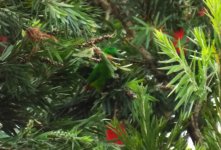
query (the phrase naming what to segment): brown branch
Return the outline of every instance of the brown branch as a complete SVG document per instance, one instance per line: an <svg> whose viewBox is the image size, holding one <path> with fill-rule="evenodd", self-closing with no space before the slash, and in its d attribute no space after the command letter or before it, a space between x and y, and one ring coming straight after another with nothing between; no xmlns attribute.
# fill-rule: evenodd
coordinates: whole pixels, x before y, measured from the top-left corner
<svg viewBox="0 0 221 150"><path fill-rule="evenodd" d="M166 74L161 71L156 68L158 68L157 65L157 60L155 60L151 53L147 51L144 47L139 48L132 44L126 39L124 39L127 43L139 52L143 58L145 62L145 64L151 72L156 78L159 82L167 82L168 80L168 78Z"/></svg>
<svg viewBox="0 0 221 150"><path fill-rule="evenodd" d="M202 106L202 102L198 102L194 105L193 112L193 113L190 119L190 122L187 128L187 130L193 142L193 143L198 144L196 143L202 144L203 140L203 136L200 130L199 123L199 116Z"/></svg>
<svg viewBox="0 0 221 150"><path fill-rule="evenodd" d="M106 34L108 35L104 35L96 38L93 38L86 42L80 45L82 46L80 46L81 48L85 47L89 47L94 46L94 45L103 41L109 39L113 38L114 34Z"/></svg>
<svg viewBox="0 0 221 150"><path fill-rule="evenodd" d="M127 37L134 37L134 33L135 32L128 27L132 25L131 21L128 21L124 19L129 17L128 16L128 15L121 10L121 8L120 8L116 5L115 4L110 2L111 7L112 9L112 13L116 18L120 20L125 29L127 33Z"/></svg>
<svg viewBox="0 0 221 150"><path fill-rule="evenodd" d="M24 64L30 61L32 60L30 59L38 59L40 62L45 63L52 66L58 67L62 67L65 65L61 63L50 59L51 58L40 56L30 56L29 54L25 54L23 55L22 55L18 57L17 58L19 62L20 63Z"/></svg>
<svg viewBox="0 0 221 150"><path fill-rule="evenodd" d="M156 78L159 82L167 81L168 79L167 75L165 74L161 71L157 69L157 62L153 57L150 52L149 52L144 48L142 47L138 49L139 52L142 56L145 61L148 68L151 72Z"/></svg>
<svg viewBox="0 0 221 150"><path fill-rule="evenodd" d="M95 4L97 4L101 6L105 11L105 20L109 20L110 15L112 10L112 8L108 0L94 0Z"/></svg>
<svg viewBox="0 0 221 150"><path fill-rule="evenodd" d="M39 57L38 57L41 62L54 66L58 67L62 67L65 65L61 63L50 59L51 58L41 56Z"/></svg>
<svg viewBox="0 0 221 150"><path fill-rule="evenodd" d="M131 22L130 21L126 21L125 18L128 18L127 14L122 11L121 8L109 0L94 0L95 4L99 4L105 12L106 16L105 19L108 20L111 13L115 18L116 18L121 21L121 22L125 29L127 33L128 38L129 37L133 37L134 33L133 31L129 29L129 27L131 24Z"/></svg>

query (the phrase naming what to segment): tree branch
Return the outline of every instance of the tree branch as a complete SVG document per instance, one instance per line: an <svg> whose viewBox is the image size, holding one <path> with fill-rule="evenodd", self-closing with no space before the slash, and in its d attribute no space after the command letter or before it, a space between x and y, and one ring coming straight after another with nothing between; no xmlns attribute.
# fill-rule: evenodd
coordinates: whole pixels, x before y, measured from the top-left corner
<svg viewBox="0 0 221 150"><path fill-rule="evenodd" d="M203 142L203 136L200 130L198 120L199 122L199 116L202 106L202 102L197 102L194 107L193 109L193 113L190 119L190 123L187 128L187 130L193 142L193 143L198 144L196 143L202 144Z"/></svg>

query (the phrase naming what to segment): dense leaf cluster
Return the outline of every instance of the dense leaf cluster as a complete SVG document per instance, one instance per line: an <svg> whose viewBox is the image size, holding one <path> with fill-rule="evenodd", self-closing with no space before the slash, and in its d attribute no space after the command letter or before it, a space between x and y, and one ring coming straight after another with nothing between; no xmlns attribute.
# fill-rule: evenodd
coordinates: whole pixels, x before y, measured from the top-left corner
<svg viewBox="0 0 221 150"><path fill-rule="evenodd" d="M164 0L126 0L122 1L110 0L0 0L0 149L77 149L110 150L114 149L141 150L173 149L184 150L189 149L189 141L192 141L197 150L212 149L217 150L221 149L220 114L220 100L221 96L220 79L220 60L221 38L220 34L221 6L220 0ZM106 130L114 130L119 139L108 140ZM120 140L122 145L116 144L116 140Z"/></svg>

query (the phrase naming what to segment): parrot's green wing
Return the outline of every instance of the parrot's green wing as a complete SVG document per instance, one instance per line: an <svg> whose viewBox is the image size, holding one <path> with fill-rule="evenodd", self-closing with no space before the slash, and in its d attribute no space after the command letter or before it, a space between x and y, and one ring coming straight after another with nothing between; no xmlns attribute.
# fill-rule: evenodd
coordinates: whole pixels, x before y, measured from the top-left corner
<svg viewBox="0 0 221 150"><path fill-rule="evenodd" d="M102 57L101 55L102 61L98 64L97 64L91 73L88 78L89 85L97 89L97 90L101 90L105 85L108 80L115 77L115 71L117 68L109 61L104 53L102 53Z"/></svg>

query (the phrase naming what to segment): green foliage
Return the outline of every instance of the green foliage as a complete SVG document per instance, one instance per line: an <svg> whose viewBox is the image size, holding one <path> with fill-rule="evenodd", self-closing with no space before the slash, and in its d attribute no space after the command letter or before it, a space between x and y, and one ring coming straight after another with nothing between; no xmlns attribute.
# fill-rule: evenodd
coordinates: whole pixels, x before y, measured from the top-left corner
<svg viewBox="0 0 221 150"><path fill-rule="evenodd" d="M128 87L134 92L135 96L131 109L132 117L133 122L129 122L125 125L127 130L126 129L126 133L122 133L120 129L115 131L119 135L119 139L124 143L123 149L129 150L132 149L141 149L145 150L160 149L170 149L174 147L176 149L186 149L186 145L185 134L181 133L185 130L182 126L182 122L185 118L184 114L179 115L180 119L174 126L172 130L168 130L167 125L168 127L169 121L164 117L159 117L154 114L152 107L157 100L149 94L146 87L142 86L142 81L138 80L134 80L128 83ZM114 121L111 125L115 128L119 127L119 121Z"/></svg>
<svg viewBox="0 0 221 150"><path fill-rule="evenodd" d="M207 12L207 14L211 21L216 34L217 35L219 36L220 34L220 28L219 30L220 25L220 21L219 21L221 18L220 12L221 10L221 2L218 0L206 0L204 1L207 7L209 8L209 12Z"/></svg>
<svg viewBox="0 0 221 150"><path fill-rule="evenodd" d="M155 20L152 21L152 24L148 23L146 23L140 19L138 18L134 18L138 24L139 25L134 26L132 29L136 31L136 37L135 37L133 42L137 45L140 46L144 45L145 48L148 49L152 38L153 33L155 28L162 28L163 26L170 17L171 16L169 16L165 18L164 19L164 20L159 21L159 16L160 15L156 16Z"/></svg>
<svg viewBox="0 0 221 150"><path fill-rule="evenodd" d="M211 83L209 81L213 80L214 76L217 74L217 70L209 71L209 68L214 69L216 63L214 57L212 57L212 52L214 52L214 46L207 45L206 39L204 34L201 28L194 28L194 40L196 44L200 46L201 50L201 57L196 54L197 53L193 54L192 59L190 64L187 62L184 50L182 47L178 47L182 50L180 55L177 53L175 48L170 40L168 40L167 36L161 32L155 31L156 41L160 46L162 50L161 54L165 54L171 58L169 60L161 61L161 63L169 65L161 68L162 69L168 70L167 74L169 75L172 73L178 73L168 84L168 86L174 86L174 87L171 93L175 91L177 95L176 99L180 99L178 105L177 103L176 109L180 107L183 104L187 105L187 103L191 103L196 100L206 100L208 93L211 91L210 86ZM177 65L173 65L174 63L178 63Z"/></svg>
<svg viewBox="0 0 221 150"><path fill-rule="evenodd" d="M1 149L82 149L103 150L124 149L142 150L173 149L184 150L189 148L188 144L189 138L193 141L196 149L220 149L220 113L221 99L220 76L220 12L221 4L219 0L205 0L205 6L201 0L148 0L127 0L123 1L111 0L21 0L0 0L0 145ZM118 145L108 140L106 132L111 126L114 130L124 145ZM176 32L178 28L185 30L182 41L186 44L181 46L181 41L171 38ZM123 124L126 130L118 128ZM208 9L204 17L204 7ZM176 53L179 47L180 53Z"/></svg>
<svg viewBox="0 0 221 150"><path fill-rule="evenodd" d="M20 22L21 23L20 19L22 20L19 15L15 10L8 8L1 8L0 11L0 16L1 20L0 23L1 35L4 35L15 34L13 35L18 36L20 29L21 31L21 26Z"/></svg>
<svg viewBox="0 0 221 150"><path fill-rule="evenodd" d="M47 20L48 20L47 24L45 25L47 26L53 31L54 29L54 31L58 30L59 32L63 29L66 29L65 33L69 35L81 36L81 35L90 33L95 31L98 26L96 24L88 13L90 13L90 7L81 3L77 3L79 2L75 1L69 4L58 1L51 0L43 1L39 0L36 0L32 1L32 7L34 12L36 12L37 18L41 19L42 21Z"/></svg>
<svg viewBox="0 0 221 150"><path fill-rule="evenodd" d="M95 141L93 140L91 136L86 135L82 135L81 131L78 129L73 128L72 130L66 131L61 130L44 132L45 133L41 133L33 128L35 122L34 120L30 120L26 128L15 137L1 137L3 143L1 143L1 147L9 147L13 149L53 149L57 148L64 149L81 149L81 147L89 148L93 147Z"/></svg>

